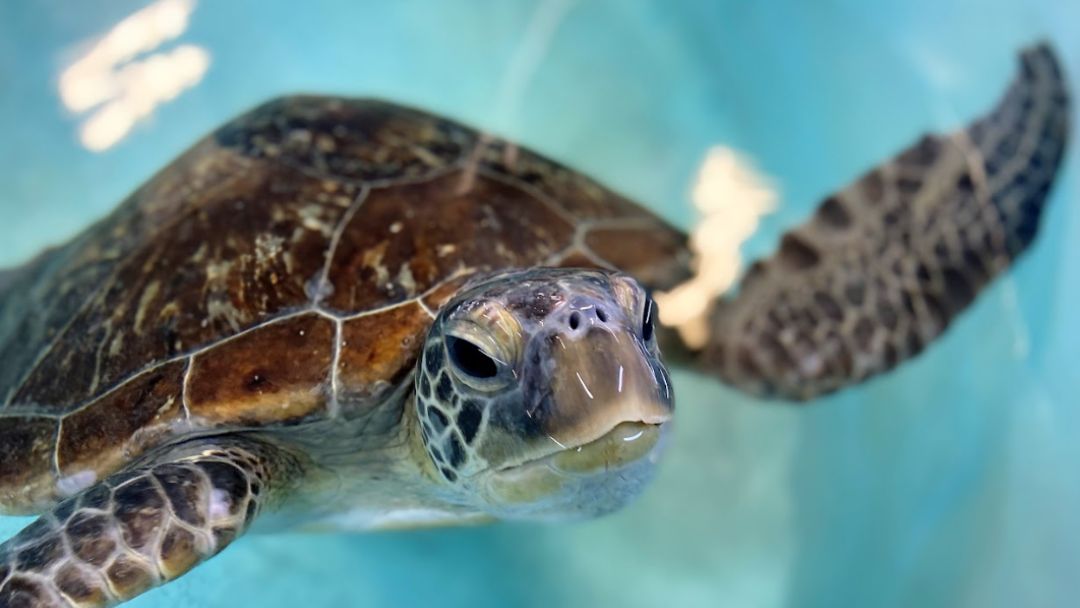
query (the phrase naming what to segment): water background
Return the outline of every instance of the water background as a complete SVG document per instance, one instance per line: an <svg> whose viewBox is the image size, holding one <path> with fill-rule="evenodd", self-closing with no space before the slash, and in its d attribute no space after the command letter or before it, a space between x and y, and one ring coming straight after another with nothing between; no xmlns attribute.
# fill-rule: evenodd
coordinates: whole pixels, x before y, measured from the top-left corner
<svg viewBox="0 0 1080 608"><path fill-rule="evenodd" d="M1074 83L1080 83L1080 3L1050 0L749 2L629 0L317 2L219 1L198 4L183 35L161 46L198 45L211 59L202 82L159 107L115 146L98 153L79 145L79 129L88 116L67 110L56 95L59 73L119 21L147 4L136 0L0 2L0 265L15 263L79 231L213 126L270 96L298 91L380 96L430 108L521 141L596 176L686 228L695 220L688 189L707 148L722 143L748 153L780 186L783 202L744 249L751 257L772 250L782 230L806 217L817 200L931 129L951 129L991 106L1014 70L1014 51L1041 36L1055 41ZM139 598L131 606L600 606L1060 606L1073 604L1080 591L1080 370L1080 158L1074 145L1033 250L1007 279L997 282L936 346L894 374L800 410L754 401L707 379L676 372L679 408L677 438L656 483L639 503L607 519L566 526L515 525L374 535L297 535L248 537L180 581ZM27 520L0 519L5 537Z"/></svg>

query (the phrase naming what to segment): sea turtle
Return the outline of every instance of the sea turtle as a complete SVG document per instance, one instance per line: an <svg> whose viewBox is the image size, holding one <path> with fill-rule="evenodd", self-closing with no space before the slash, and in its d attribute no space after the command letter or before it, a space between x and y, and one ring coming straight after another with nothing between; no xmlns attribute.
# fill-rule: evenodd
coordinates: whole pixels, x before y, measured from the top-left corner
<svg viewBox="0 0 1080 608"><path fill-rule="evenodd" d="M812 219L785 235L775 255L751 267L736 294L715 303L705 347L682 345L673 329L659 324L650 291L669 289L692 272L685 235L637 205L551 160L431 114L381 101L309 96L273 100L221 127L159 173L103 221L0 279L0 504L6 513L45 513L0 548L0 606L97 606L118 603L183 574L251 528L312 524L363 529L513 518L556 519L599 515L627 504L649 478L673 410L672 391L657 342L674 358L747 391L800 401L866 379L918 353L1031 243L1063 150L1068 126L1067 94L1053 52L1043 45L1023 52L1020 73L994 112L949 136L929 136L822 203Z"/></svg>

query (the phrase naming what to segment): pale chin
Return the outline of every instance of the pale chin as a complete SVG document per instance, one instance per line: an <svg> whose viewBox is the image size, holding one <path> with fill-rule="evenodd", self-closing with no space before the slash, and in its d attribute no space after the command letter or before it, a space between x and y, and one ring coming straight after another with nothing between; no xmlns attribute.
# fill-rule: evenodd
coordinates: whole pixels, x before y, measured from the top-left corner
<svg viewBox="0 0 1080 608"><path fill-rule="evenodd" d="M484 504L483 509L498 518L506 519L555 521L593 518L618 510L638 497L655 475L657 464L667 442L671 423L653 424L636 422L620 424L599 439L582 446L565 450L524 464L478 476L474 486Z"/></svg>

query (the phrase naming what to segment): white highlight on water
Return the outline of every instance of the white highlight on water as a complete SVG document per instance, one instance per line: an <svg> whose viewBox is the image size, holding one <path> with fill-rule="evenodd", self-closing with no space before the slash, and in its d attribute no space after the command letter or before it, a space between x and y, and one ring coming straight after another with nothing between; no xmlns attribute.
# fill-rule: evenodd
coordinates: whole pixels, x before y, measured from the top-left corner
<svg viewBox="0 0 1080 608"><path fill-rule="evenodd" d="M692 347L703 347L708 335L707 319L710 308L715 299L735 283L742 266L741 246L757 229L760 218L774 210L778 195L770 179L757 171L748 159L731 148L716 146L708 150L699 170L692 192L692 199L702 218L691 233L689 245L694 256L692 277L668 292L654 294L659 306L661 324L677 329L684 340Z"/></svg>
<svg viewBox="0 0 1080 608"><path fill-rule="evenodd" d="M139 121L147 119L158 106L173 99L202 80L210 65L210 54L205 48L185 43L168 50L153 52L167 42L181 36L187 29L196 4L195 0L159 0L119 21L86 51L61 72L58 84L60 98L67 109L76 113L91 113L79 128L79 138L85 148L95 151L104 151L122 141ZM140 59L145 53L153 53Z"/></svg>

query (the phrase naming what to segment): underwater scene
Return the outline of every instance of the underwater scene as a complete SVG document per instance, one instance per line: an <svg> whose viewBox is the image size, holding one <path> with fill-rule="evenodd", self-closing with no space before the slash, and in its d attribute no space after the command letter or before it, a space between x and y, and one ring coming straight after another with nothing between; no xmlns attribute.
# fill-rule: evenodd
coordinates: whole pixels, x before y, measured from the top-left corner
<svg viewBox="0 0 1080 608"><path fill-rule="evenodd" d="M714 0L437 0L292 2L263 0L43 0L0 3L0 268L14 266L70 238L104 216L143 182L219 124L275 96L299 92L374 97L423 108L513 141L582 171L690 233L710 222L721 227L719 284L726 286L755 259L775 251L784 232L809 217L822 199L931 132L952 133L994 106L1015 74L1020 50L1043 40L1055 48L1075 97L1080 81L1080 3L1063 0L760 1ZM138 607L524 606L737 607L1069 606L1080 591L1080 254L1080 158L1074 110L1071 141L1033 244L1012 269L995 280L931 347L894 371L803 405L752 397L709 377L671 366L676 404L673 429L655 479L639 499L610 516L570 523L508 523L401 531L249 534L191 573L124 604ZM0 534L5 540L34 520L2 516Z"/></svg>

